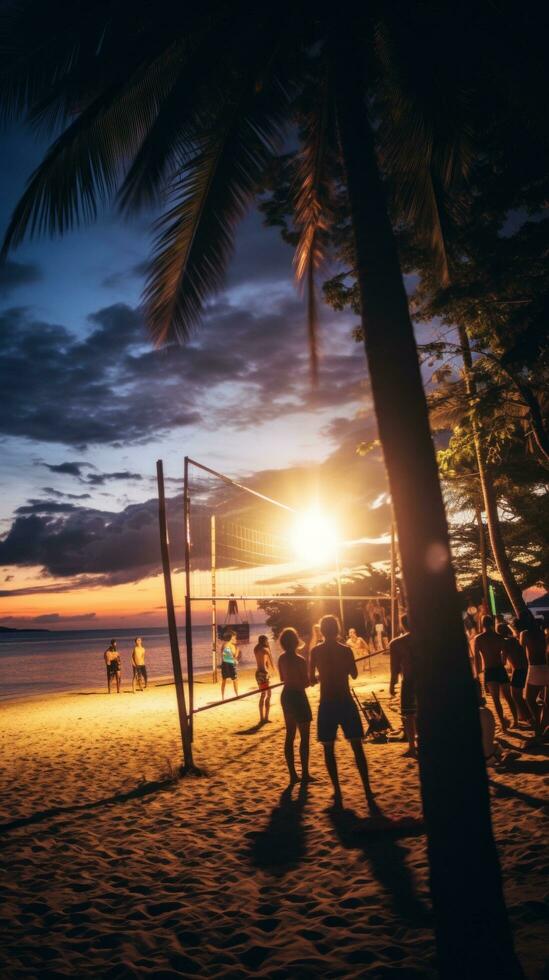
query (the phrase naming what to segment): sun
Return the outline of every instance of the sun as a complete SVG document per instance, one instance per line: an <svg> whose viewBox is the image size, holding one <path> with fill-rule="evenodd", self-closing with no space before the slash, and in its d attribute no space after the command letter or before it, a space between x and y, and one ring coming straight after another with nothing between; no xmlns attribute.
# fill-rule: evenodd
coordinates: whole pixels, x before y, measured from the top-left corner
<svg viewBox="0 0 549 980"><path fill-rule="evenodd" d="M297 558L311 565L319 565L324 564L331 560L335 562L338 538L334 522L326 515L316 509L311 509L296 516L293 529L292 540L293 549Z"/></svg>

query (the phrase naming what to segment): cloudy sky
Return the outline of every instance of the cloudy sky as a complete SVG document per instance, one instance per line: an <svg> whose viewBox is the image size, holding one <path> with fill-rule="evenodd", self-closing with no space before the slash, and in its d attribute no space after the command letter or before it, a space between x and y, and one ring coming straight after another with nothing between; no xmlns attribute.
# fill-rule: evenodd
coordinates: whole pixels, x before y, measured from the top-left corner
<svg viewBox="0 0 549 980"><path fill-rule="evenodd" d="M186 453L232 476L244 479L303 508L319 494L324 507L343 514L349 486L364 500L344 533L354 537L377 537L387 528L388 510L380 504L385 483L379 455L356 457L356 444L375 435L363 351L351 338L355 317L323 311L320 382L314 391L309 382L304 309L292 283L292 251L252 212L241 227L226 287L209 308L202 326L187 347L152 350L139 306L144 262L149 249L148 218L129 225L106 213L96 224L60 239L26 242L0 269L0 389L2 393L0 495L0 625L50 624L59 627L162 624L154 461L163 458L175 521L178 513L183 458ZM0 225L4 230L13 206L44 148L20 129L9 132L0 161ZM177 531L172 532L176 562L180 555Z"/></svg>

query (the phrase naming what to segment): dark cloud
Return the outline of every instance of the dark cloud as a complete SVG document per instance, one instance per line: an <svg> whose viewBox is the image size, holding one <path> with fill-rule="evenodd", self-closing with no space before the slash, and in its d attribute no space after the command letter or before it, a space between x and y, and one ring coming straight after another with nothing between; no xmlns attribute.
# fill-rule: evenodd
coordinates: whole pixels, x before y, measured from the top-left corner
<svg viewBox="0 0 549 980"><path fill-rule="evenodd" d="M4 402L0 422L0 433L69 445L81 449L93 444L124 445L143 442L180 427L196 424L216 430L222 426L243 429L296 412L348 405L367 396L365 361L359 347L350 342L350 331L345 320L325 314L320 340L323 353L319 384L315 389L310 385L304 307L294 296L280 296L269 306L261 291L255 299L234 303L226 297L208 308L202 330L184 348L172 346L159 350L151 350L140 310L116 303L89 316L90 333L83 341L62 327L32 320L24 310L9 310L0 319L0 383ZM81 476L82 462L49 465L50 471Z"/></svg>
<svg viewBox="0 0 549 980"><path fill-rule="evenodd" d="M59 577L88 575L102 577L102 584L131 581L152 573L159 567L159 546L157 501L153 499L138 505L132 505L117 513L76 506L69 512L36 512L17 515L8 533L0 543L0 565L41 565L48 575ZM181 504L181 498L173 505L174 541L182 541ZM180 546L174 553L175 560L181 560L182 551Z"/></svg>
<svg viewBox="0 0 549 980"><path fill-rule="evenodd" d="M64 615L57 613L42 614L34 617L20 617L10 616L0 617L0 625L21 628L40 625L47 627L51 625L57 625L65 623L84 622L91 622L96 619L96 612L82 614Z"/></svg>
<svg viewBox="0 0 549 980"><path fill-rule="evenodd" d="M41 272L38 265L31 263L23 263L8 259L0 262L0 298L5 298L14 290L19 287L31 284L37 281L41 278Z"/></svg>
<svg viewBox="0 0 549 980"><path fill-rule="evenodd" d="M24 505L19 506L14 513L19 515L40 514L56 514L69 513L75 510L75 505L71 503L35 499L31 499Z"/></svg>
<svg viewBox="0 0 549 980"><path fill-rule="evenodd" d="M82 469L86 467L94 468L92 464L86 462L70 461L59 464L41 464L47 467L50 471L54 473L78 477L82 477Z"/></svg>
<svg viewBox="0 0 549 980"><path fill-rule="evenodd" d="M69 622L76 621L80 622L91 621L96 618L96 613L94 612L84 614L64 615L57 613L42 614L31 618L30 621L36 624L58 624L64 622Z"/></svg>
<svg viewBox="0 0 549 980"><path fill-rule="evenodd" d="M150 439L153 435L197 422L201 417L184 393L179 368L182 353L178 348L176 361L172 361L161 352L156 353L156 372L150 382L139 369L139 357L132 359L129 354L146 341L141 313L120 305L97 312L89 319L93 330L84 341L77 338L62 327L32 320L24 310L9 310L0 317L0 388L3 394L0 433L49 442L58 442L80 448L93 444L108 444L118 446Z"/></svg>
<svg viewBox="0 0 549 980"><path fill-rule="evenodd" d="M51 487L42 487L42 492L51 497L60 498L67 498L71 500L78 500L89 499L91 498L91 494L87 492L79 493L78 494L74 493L63 492Z"/></svg>
<svg viewBox="0 0 549 980"><path fill-rule="evenodd" d="M129 481L142 480L143 478L141 474L124 470L124 471L101 473L96 473L88 474L85 478L86 483L93 486L101 486L110 481Z"/></svg>

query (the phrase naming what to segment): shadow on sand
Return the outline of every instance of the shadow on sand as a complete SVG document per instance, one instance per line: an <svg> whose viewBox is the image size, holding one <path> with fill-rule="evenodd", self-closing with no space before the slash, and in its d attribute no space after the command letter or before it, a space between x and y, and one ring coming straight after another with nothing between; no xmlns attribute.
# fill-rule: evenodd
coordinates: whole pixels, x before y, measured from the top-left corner
<svg viewBox="0 0 549 980"><path fill-rule="evenodd" d="M429 926L432 922L431 911L419 898L412 873L406 864L406 851L396 842L399 838L420 836L425 833L423 821L411 819L399 821L392 821L379 815L368 818L359 818L353 810L333 807L328 812L340 842L345 849L361 850L371 869L374 876L389 895L395 912L405 920L419 926Z"/></svg>
<svg viewBox="0 0 549 980"><path fill-rule="evenodd" d="M261 831L252 831L246 835L251 843L246 856L254 866L270 872L277 877L283 876L289 870L296 867L305 856L307 851L306 833L302 821L303 812L307 801L308 791L307 784L301 783L296 798L292 799L292 789L289 785L282 793L278 805L273 808L267 827Z"/></svg>
<svg viewBox="0 0 549 980"><path fill-rule="evenodd" d="M495 796L518 799L527 805L537 809L542 808L549 812L549 807L547 803L547 799L538 798L515 788L499 782L491 777L489 777L489 785L493 788Z"/></svg>
<svg viewBox="0 0 549 980"><path fill-rule="evenodd" d="M131 790L97 800L79 804L75 804L64 807L56 807L36 812L28 816L19 818L0 824L0 836L8 831L40 823L49 819L76 813L96 810L106 806L144 798L159 792L163 792L173 789L178 783L178 777L174 776L161 780L140 783Z"/></svg>

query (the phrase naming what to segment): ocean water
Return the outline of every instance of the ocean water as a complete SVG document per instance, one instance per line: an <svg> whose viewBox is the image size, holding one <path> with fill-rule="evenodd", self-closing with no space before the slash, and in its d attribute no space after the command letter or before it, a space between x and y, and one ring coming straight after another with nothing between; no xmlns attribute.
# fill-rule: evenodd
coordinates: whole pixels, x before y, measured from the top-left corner
<svg viewBox="0 0 549 980"><path fill-rule="evenodd" d="M131 657L135 636L141 636L146 650L146 661L149 678L173 676L168 631L163 628L144 628L135 630L121 629L108 632L100 630L0 633L0 700L52 692L92 690L106 685L106 674L103 655L112 638L116 639L122 662L122 687L131 686L132 676ZM212 668L211 631L209 626L198 626L193 629L193 656L195 673L206 673ZM252 644L241 647L241 663L245 666L253 661ZM184 630L179 630L180 653L184 674L186 674L186 654ZM262 624L252 627L251 640L262 631Z"/></svg>

